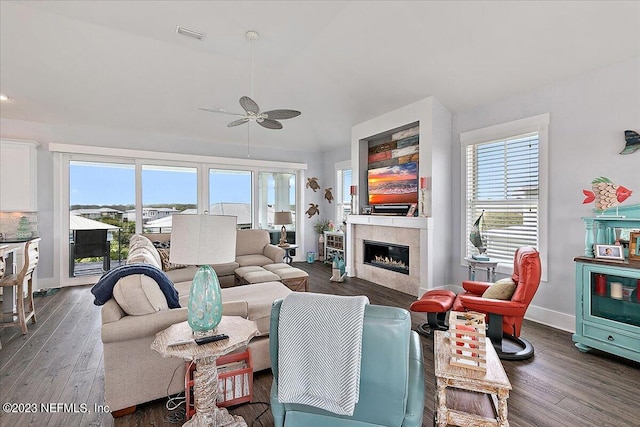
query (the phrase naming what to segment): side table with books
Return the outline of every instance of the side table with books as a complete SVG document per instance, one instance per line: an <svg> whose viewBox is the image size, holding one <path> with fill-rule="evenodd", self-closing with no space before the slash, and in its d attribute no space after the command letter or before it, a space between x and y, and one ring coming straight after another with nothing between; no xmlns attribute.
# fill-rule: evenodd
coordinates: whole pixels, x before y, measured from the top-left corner
<svg viewBox="0 0 640 427"><path fill-rule="evenodd" d="M196 413L194 417L183 425L188 426L212 426L247 427L242 417L229 414L225 408L219 408L216 404L218 393L218 370L216 361L219 357L245 346L258 332L255 322L236 316L223 316L221 321L217 328L217 334L226 334L230 338L201 345L192 342L183 344L173 345L177 342L183 342L192 338L192 332L187 322L175 324L157 334L151 348L159 353L164 357L174 357L193 361L197 367L194 373L194 396Z"/></svg>

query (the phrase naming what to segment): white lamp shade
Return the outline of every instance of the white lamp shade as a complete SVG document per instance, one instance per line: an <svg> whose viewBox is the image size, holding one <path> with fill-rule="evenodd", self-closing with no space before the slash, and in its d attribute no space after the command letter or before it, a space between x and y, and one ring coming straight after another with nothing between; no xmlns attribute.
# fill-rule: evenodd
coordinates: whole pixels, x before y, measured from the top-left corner
<svg viewBox="0 0 640 427"><path fill-rule="evenodd" d="M236 245L236 233L237 217L233 216L174 214L172 218L172 225L170 255L170 262L176 264L199 265L228 263L235 261Z"/></svg>
<svg viewBox="0 0 640 427"><path fill-rule="evenodd" d="M274 215L274 225L285 225L290 224L293 222L291 212L289 211L282 211L280 212L275 212Z"/></svg>

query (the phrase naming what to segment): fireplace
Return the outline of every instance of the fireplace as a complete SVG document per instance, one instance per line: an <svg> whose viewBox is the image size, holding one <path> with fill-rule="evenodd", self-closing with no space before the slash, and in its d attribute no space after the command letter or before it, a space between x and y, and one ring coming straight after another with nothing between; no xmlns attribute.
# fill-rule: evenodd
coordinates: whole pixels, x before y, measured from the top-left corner
<svg viewBox="0 0 640 427"><path fill-rule="evenodd" d="M409 246L400 245L388 243L364 240L364 256L363 263L369 265L393 271L404 274L409 275Z"/></svg>

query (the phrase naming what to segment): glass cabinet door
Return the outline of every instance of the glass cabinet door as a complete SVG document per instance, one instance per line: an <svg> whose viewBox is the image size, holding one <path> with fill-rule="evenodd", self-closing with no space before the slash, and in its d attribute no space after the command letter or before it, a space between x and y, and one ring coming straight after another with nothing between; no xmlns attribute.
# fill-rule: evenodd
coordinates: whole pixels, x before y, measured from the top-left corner
<svg viewBox="0 0 640 427"><path fill-rule="evenodd" d="M587 270L588 280L584 282L590 285L588 292L585 288L585 295L588 295L589 303L584 306L588 313L585 313L585 317L596 317L634 326L640 326L640 302L639 298L640 286L640 271L638 274L622 273L609 273L604 270L594 270Z"/></svg>

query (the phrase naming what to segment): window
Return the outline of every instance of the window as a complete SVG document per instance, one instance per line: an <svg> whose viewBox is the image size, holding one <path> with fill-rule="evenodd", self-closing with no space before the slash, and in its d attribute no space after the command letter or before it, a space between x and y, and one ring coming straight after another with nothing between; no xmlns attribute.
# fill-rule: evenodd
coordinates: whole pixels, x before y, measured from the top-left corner
<svg viewBox="0 0 640 427"><path fill-rule="evenodd" d="M273 226L273 213L279 210L291 210L294 224L287 225L289 243L296 242L297 183L307 164L236 159L99 147L90 149L99 153L87 154L87 147L53 143L48 147L54 154L54 222L69 239L60 239L56 251L65 262L54 264L55 274L63 285L94 283L104 271L117 266L126 260L128 254L129 238L134 233L167 233L171 231L172 215L179 213L203 213L236 215L240 221L239 228L266 228L273 232L272 238L277 244L281 228ZM100 232L83 233L87 230Z"/></svg>
<svg viewBox="0 0 640 427"><path fill-rule="evenodd" d="M258 214L259 222L257 228L265 229L269 230L271 243L276 244L279 242L281 225L274 225L274 216L275 212L286 211L291 211L293 223L290 225L286 225L287 235L287 241L290 243L296 243L296 174L287 172L258 172Z"/></svg>
<svg viewBox="0 0 640 427"><path fill-rule="evenodd" d="M213 215L232 215L237 217L237 226L241 229L248 229L252 228L252 209L251 200L252 192L251 171L245 171L214 169L209 169L209 213Z"/></svg>
<svg viewBox="0 0 640 427"><path fill-rule="evenodd" d="M336 190L334 194L336 206L336 216L335 220L338 227L342 221L346 221L346 217L351 213L351 204L350 187L352 184L352 173L350 161L336 163Z"/></svg>
<svg viewBox="0 0 640 427"><path fill-rule="evenodd" d="M544 174L546 170L545 157L547 136L548 114L460 134L463 148L463 171L465 185L464 222L462 251L465 257L478 252L468 238L476 219L483 213L480 231L484 238L488 256L493 260L498 260L501 266L500 271L508 273L513 262L513 255L517 248L530 245L540 251L542 260L546 260L546 178Z"/></svg>
<svg viewBox="0 0 640 427"><path fill-rule="evenodd" d="M135 165L130 163L70 161L68 166L69 174L69 277L92 275L100 274L123 263L127 256L130 236L135 233L135 217L129 219L126 212L135 207Z"/></svg>
<svg viewBox="0 0 640 427"><path fill-rule="evenodd" d="M144 233L171 233L172 215L177 213L190 214L197 214L197 168L162 165L155 165L143 164L142 169L142 221ZM133 209L127 214L135 216L137 210Z"/></svg>

